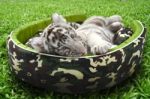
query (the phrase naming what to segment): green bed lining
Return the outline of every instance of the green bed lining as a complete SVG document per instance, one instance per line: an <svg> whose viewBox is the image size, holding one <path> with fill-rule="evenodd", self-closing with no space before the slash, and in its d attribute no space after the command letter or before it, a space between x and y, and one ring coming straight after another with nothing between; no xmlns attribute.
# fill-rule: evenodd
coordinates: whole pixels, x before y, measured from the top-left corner
<svg viewBox="0 0 150 99"><path fill-rule="evenodd" d="M15 30L11 33L12 40L16 43L16 45L24 49L34 52L36 52L35 50L31 48L24 45L25 42L31 37L33 37L38 30L42 30L47 26L49 25L51 21L50 18L48 18L46 19L34 22L31 23L23 26ZM142 31L143 27L141 23L142 22L140 22L136 20L137 21L133 21L131 25L129 26L133 29L134 33L131 37L116 47L111 49L110 48L110 52L114 51L127 45L140 35ZM86 19L86 16L82 15L72 15L74 16L70 16L66 17L67 20L73 22L81 22Z"/></svg>

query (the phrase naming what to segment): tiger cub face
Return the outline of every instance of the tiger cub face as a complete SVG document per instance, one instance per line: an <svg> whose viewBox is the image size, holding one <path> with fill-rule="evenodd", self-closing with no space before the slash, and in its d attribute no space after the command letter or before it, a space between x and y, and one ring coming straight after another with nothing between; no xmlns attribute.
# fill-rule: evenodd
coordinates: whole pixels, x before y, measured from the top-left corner
<svg viewBox="0 0 150 99"><path fill-rule="evenodd" d="M44 48L48 49L48 52L55 54L61 55L64 56L79 56L83 55L87 53L87 49L84 43L78 35L77 37L77 34L75 30L76 28L71 26L71 24L67 23L65 19L60 15L56 14L53 14L52 17L52 24L49 25L43 32L41 36L43 38L43 42Z"/></svg>

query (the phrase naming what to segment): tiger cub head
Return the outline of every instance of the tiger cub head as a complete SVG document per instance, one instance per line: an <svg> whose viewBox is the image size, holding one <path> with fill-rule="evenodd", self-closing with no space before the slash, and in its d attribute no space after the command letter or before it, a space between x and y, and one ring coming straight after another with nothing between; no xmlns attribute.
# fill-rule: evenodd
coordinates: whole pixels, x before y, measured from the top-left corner
<svg viewBox="0 0 150 99"><path fill-rule="evenodd" d="M74 25L73 25L67 22L66 19L56 13L52 15L52 23L46 28L45 29L42 34L42 38L44 38L44 43L43 43L45 48L47 48L50 53L56 54L64 56L79 56L83 55L87 53L87 49L84 43L78 35L77 37L77 34L75 30L78 26L78 25L79 24L75 25L75 22ZM75 26L76 27L73 27L71 26Z"/></svg>

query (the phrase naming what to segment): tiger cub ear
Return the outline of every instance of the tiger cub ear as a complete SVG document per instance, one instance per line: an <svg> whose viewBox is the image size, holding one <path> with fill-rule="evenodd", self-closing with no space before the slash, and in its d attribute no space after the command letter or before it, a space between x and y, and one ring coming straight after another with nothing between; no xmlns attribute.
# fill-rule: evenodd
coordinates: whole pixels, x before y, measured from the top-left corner
<svg viewBox="0 0 150 99"><path fill-rule="evenodd" d="M52 21L54 24L67 23L66 19L61 15L57 13L53 13L55 14L52 14L51 19L52 17Z"/></svg>

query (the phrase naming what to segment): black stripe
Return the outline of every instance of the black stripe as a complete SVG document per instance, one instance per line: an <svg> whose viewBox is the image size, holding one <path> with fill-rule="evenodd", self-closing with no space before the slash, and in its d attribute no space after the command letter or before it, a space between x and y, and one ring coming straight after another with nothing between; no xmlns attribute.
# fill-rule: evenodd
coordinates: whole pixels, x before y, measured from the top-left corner
<svg viewBox="0 0 150 99"><path fill-rule="evenodd" d="M50 34L54 33L52 32L54 28L50 28L51 29L48 29L47 34L47 38L48 42L50 39L49 38Z"/></svg>

